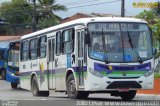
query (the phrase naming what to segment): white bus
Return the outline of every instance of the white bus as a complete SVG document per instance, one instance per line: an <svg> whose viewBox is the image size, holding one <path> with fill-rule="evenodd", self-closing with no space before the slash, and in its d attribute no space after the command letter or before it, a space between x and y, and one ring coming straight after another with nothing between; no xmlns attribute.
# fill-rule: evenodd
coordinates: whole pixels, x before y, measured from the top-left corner
<svg viewBox="0 0 160 106"><path fill-rule="evenodd" d="M22 36L21 40L20 61L20 86L25 89L31 90L34 96L49 96L49 91L51 90L63 92L67 92L69 98L87 98L90 93L109 93L113 96L120 96L124 100L132 100L136 94L136 90L141 89L152 89L154 84L153 80L154 70L152 40L152 34L150 29L145 21L139 19L129 18L107 17L99 17L95 18L85 18L79 19L69 22L48 28L26 35Z"/></svg>

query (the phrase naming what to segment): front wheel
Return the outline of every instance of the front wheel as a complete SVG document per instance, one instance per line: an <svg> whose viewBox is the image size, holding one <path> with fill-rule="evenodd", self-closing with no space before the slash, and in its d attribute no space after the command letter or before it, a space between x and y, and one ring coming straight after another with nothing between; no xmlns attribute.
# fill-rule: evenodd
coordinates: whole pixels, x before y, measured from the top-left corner
<svg viewBox="0 0 160 106"><path fill-rule="evenodd" d="M17 83L11 83L11 87L14 89L17 89L18 85Z"/></svg>
<svg viewBox="0 0 160 106"><path fill-rule="evenodd" d="M124 92L123 91L120 95L120 97L121 97L123 101L129 101L133 99L136 95L136 90L132 90L134 91Z"/></svg>
<svg viewBox="0 0 160 106"><path fill-rule="evenodd" d="M88 97L89 95L89 93L84 91L78 91L76 90L76 86L73 74L69 75L69 76L67 80L67 93L69 98L74 99L84 99Z"/></svg>

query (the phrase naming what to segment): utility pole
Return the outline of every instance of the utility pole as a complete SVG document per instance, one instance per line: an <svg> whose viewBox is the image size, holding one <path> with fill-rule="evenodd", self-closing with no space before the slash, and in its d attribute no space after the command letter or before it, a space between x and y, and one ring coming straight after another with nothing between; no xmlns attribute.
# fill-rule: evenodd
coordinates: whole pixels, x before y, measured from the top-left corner
<svg viewBox="0 0 160 106"><path fill-rule="evenodd" d="M34 7L33 10L33 14L32 27L32 31L35 32L37 30L36 25L36 0L33 0Z"/></svg>
<svg viewBox="0 0 160 106"><path fill-rule="evenodd" d="M121 3L121 17L125 17L125 0L122 0Z"/></svg>

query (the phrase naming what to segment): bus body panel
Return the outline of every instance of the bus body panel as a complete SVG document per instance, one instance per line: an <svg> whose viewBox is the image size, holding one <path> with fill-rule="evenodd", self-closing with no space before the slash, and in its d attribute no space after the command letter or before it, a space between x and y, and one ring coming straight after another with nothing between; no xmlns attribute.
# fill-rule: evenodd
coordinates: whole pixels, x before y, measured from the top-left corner
<svg viewBox="0 0 160 106"><path fill-rule="evenodd" d="M27 90L31 90L31 78L32 76L30 75L34 75L33 74L37 76L35 72L31 72L31 70L29 73L28 67L30 67L30 64L26 64L29 62L27 61L23 62L20 62L20 86L21 88L25 88Z"/></svg>

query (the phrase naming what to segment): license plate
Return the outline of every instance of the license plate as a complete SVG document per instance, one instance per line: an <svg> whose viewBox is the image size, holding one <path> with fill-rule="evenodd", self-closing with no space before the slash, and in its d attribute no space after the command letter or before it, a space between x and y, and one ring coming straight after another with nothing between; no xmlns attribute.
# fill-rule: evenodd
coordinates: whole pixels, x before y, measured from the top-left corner
<svg viewBox="0 0 160 106"><path fill-rule="evenodd" d="M121 88L120 87L119 92L127 92L131 89L127 88Z"/></svg>

